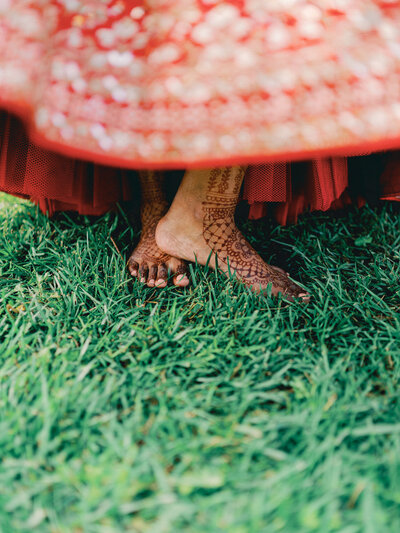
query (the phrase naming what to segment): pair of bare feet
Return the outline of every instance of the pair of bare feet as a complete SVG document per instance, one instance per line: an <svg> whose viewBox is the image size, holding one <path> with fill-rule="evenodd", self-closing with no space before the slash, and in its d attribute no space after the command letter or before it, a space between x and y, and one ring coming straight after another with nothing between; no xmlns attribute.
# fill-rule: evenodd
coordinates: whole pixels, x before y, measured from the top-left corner
<svg viewBox="0 0 400 533"><path fill-rule="evenodd" d="M166 287L171 276L173 284L179 287L188 286L190 282L187 267L187 261L195 261L202 265L208 264L236 277L257 292L266 291L269 286L272 295L282 294L288 300L300 299L308 300L309 296L304 289L295 284L283 270L265 263L236 227L234 215L246 167L226 167L221 168L198 170L187 170L171 206L167 203L163 190L163 173L155 171L140 171L142 194L141 214L142 232L140 241L129 259L128 266L131 275L151 287Z"/></svg>

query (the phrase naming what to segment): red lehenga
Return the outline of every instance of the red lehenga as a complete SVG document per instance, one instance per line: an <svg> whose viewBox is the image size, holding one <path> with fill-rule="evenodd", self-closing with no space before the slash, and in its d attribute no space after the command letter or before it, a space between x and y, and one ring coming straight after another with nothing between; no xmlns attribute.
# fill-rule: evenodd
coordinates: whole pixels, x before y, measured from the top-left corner
<svg viewBox="0 0 400 533"><path fill-rule="evenodd" d="M250 163L244 186L244 198L250 202L252 218L265 214L265 202L279 203L277 217L282 224L304 210L325 209L347 201L348 168L347 156L400 149L400 0L146 0L38 0L0 0L0 137L0 190L33 198L45 210L75 209L85 214L101 214L121 199L129 199L134 192L124 169L206 167ZM383 171L381 198L400 198L400 166L398 152L390 153ZM292 161L313 160L304 167L304 186L292 188Z"/></svg>

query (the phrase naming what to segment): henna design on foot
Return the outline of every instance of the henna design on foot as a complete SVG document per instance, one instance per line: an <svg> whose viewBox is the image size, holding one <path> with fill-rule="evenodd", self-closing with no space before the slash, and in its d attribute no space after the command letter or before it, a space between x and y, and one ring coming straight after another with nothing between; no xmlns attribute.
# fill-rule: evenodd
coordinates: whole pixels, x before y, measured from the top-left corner
<svg viewBox="0 0 400 533"><path fill-rule="evenodd" d="M140 241L128 260L128 268L132 276L138 278L142 283L146 283L150 287L163 287L167 285L169 272L173 275L173 283L177 286L187 286L189 281L186 262L162 251L157 245L155 238L156 227L161 218L165 215L169 207L163 188L163 173L154 171L139 171L142 193L141 215L142 229Z"/></svg>
<svg viewBox="0 0 400 533"><path fill-rule="evenodd" d="M210 172L205 200L203 204L203 235L207 244L216 255L218 263L223 263L224 270L233 273L247 285L258 291L264 291L270 284L272 294L282 293L288 299L300 298L307 299L308 295L304 290L289 279L286 273L265 263L255 250L247 241L236 226L234 216L240 190L246 167L229 167L214 169Z"/></svg>

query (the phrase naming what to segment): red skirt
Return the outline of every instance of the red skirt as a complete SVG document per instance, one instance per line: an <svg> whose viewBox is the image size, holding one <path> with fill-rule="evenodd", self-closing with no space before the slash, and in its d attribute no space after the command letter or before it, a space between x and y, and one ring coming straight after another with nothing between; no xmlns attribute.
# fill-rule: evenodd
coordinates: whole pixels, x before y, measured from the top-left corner
<svg viewBox="0 0 400 533"><path fill-rule="evenodd" d="M0 10L0 107L22 118L27 134L19 121L5 112L0 116L0 189L31 198L49 213L70 208L86 214L100 214L135 193L125 169L140 168L179 168L250 164L243 195L250 202L252 219L263 215L273 202L275 215L281 223L292 221L304 210L326 209L347 201L349 176L347 156L400 148L400 0L350 0L343 2L321 0L267 3L256 0L234 0L219 2L184 0L153 2L111 0L107 2L38 0L4 0ZM400 196L399 159L396 151L388 156L382 171L381 197L394 199ZM313 160L301 166L301 178L296 165L287 161Z"/></svg>
<svg viewBox="0 0 400 533"><path fill-rule="evenodd" d="M0 115L0 191L29 199L38 204L43 212L52 215L58 211L75 211L84 215L100 215L115 208L116 204L132 200L137 193L132 175L127 169L102 165L61 155L39 147L30 141L20 120L3 111ZM386 200L400 200L400 151L372 156L362 156L356 159L374 159L379 162L371 168L370 164L363 165L351 164L356 158L341 157L318 159L302 163L269 163L249 166L244 181L243 198L250 204L249 217L255 220L271 213L280 224L294 223L302 212L342 208L355 199L360 206L364 201L364 187L356 185L349 194L349 182L354 175L366 182L372 181L375 186L374 195Z"/></svg>

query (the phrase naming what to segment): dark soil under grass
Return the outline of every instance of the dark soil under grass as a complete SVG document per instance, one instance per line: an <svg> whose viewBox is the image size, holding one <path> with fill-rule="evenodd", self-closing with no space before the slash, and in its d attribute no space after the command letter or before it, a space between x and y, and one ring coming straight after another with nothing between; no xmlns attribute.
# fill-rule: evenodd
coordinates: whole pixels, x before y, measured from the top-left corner
<svg viewBox="0 0 400 533"><path fill-rule="evenodd" d="M310 305L288 305L251 294L243 286L197 266L192 269L193 287L182 291L171 288L161 291L145 288L129 279L124 264L139 231L128 224L123 212L92 220L64 215L50 221L27 203L1 195L0 204L0 531L6 533L29 531L33 533L120 533L124 531L160 533L293 533L397 533L400 529L400 414L399 391L400 363L400 214L395 205L351 209L339 217L327 214L305 215L295 227L281 228L268 221L241 225L265 258L289 270L313 293Z"/></svg>

